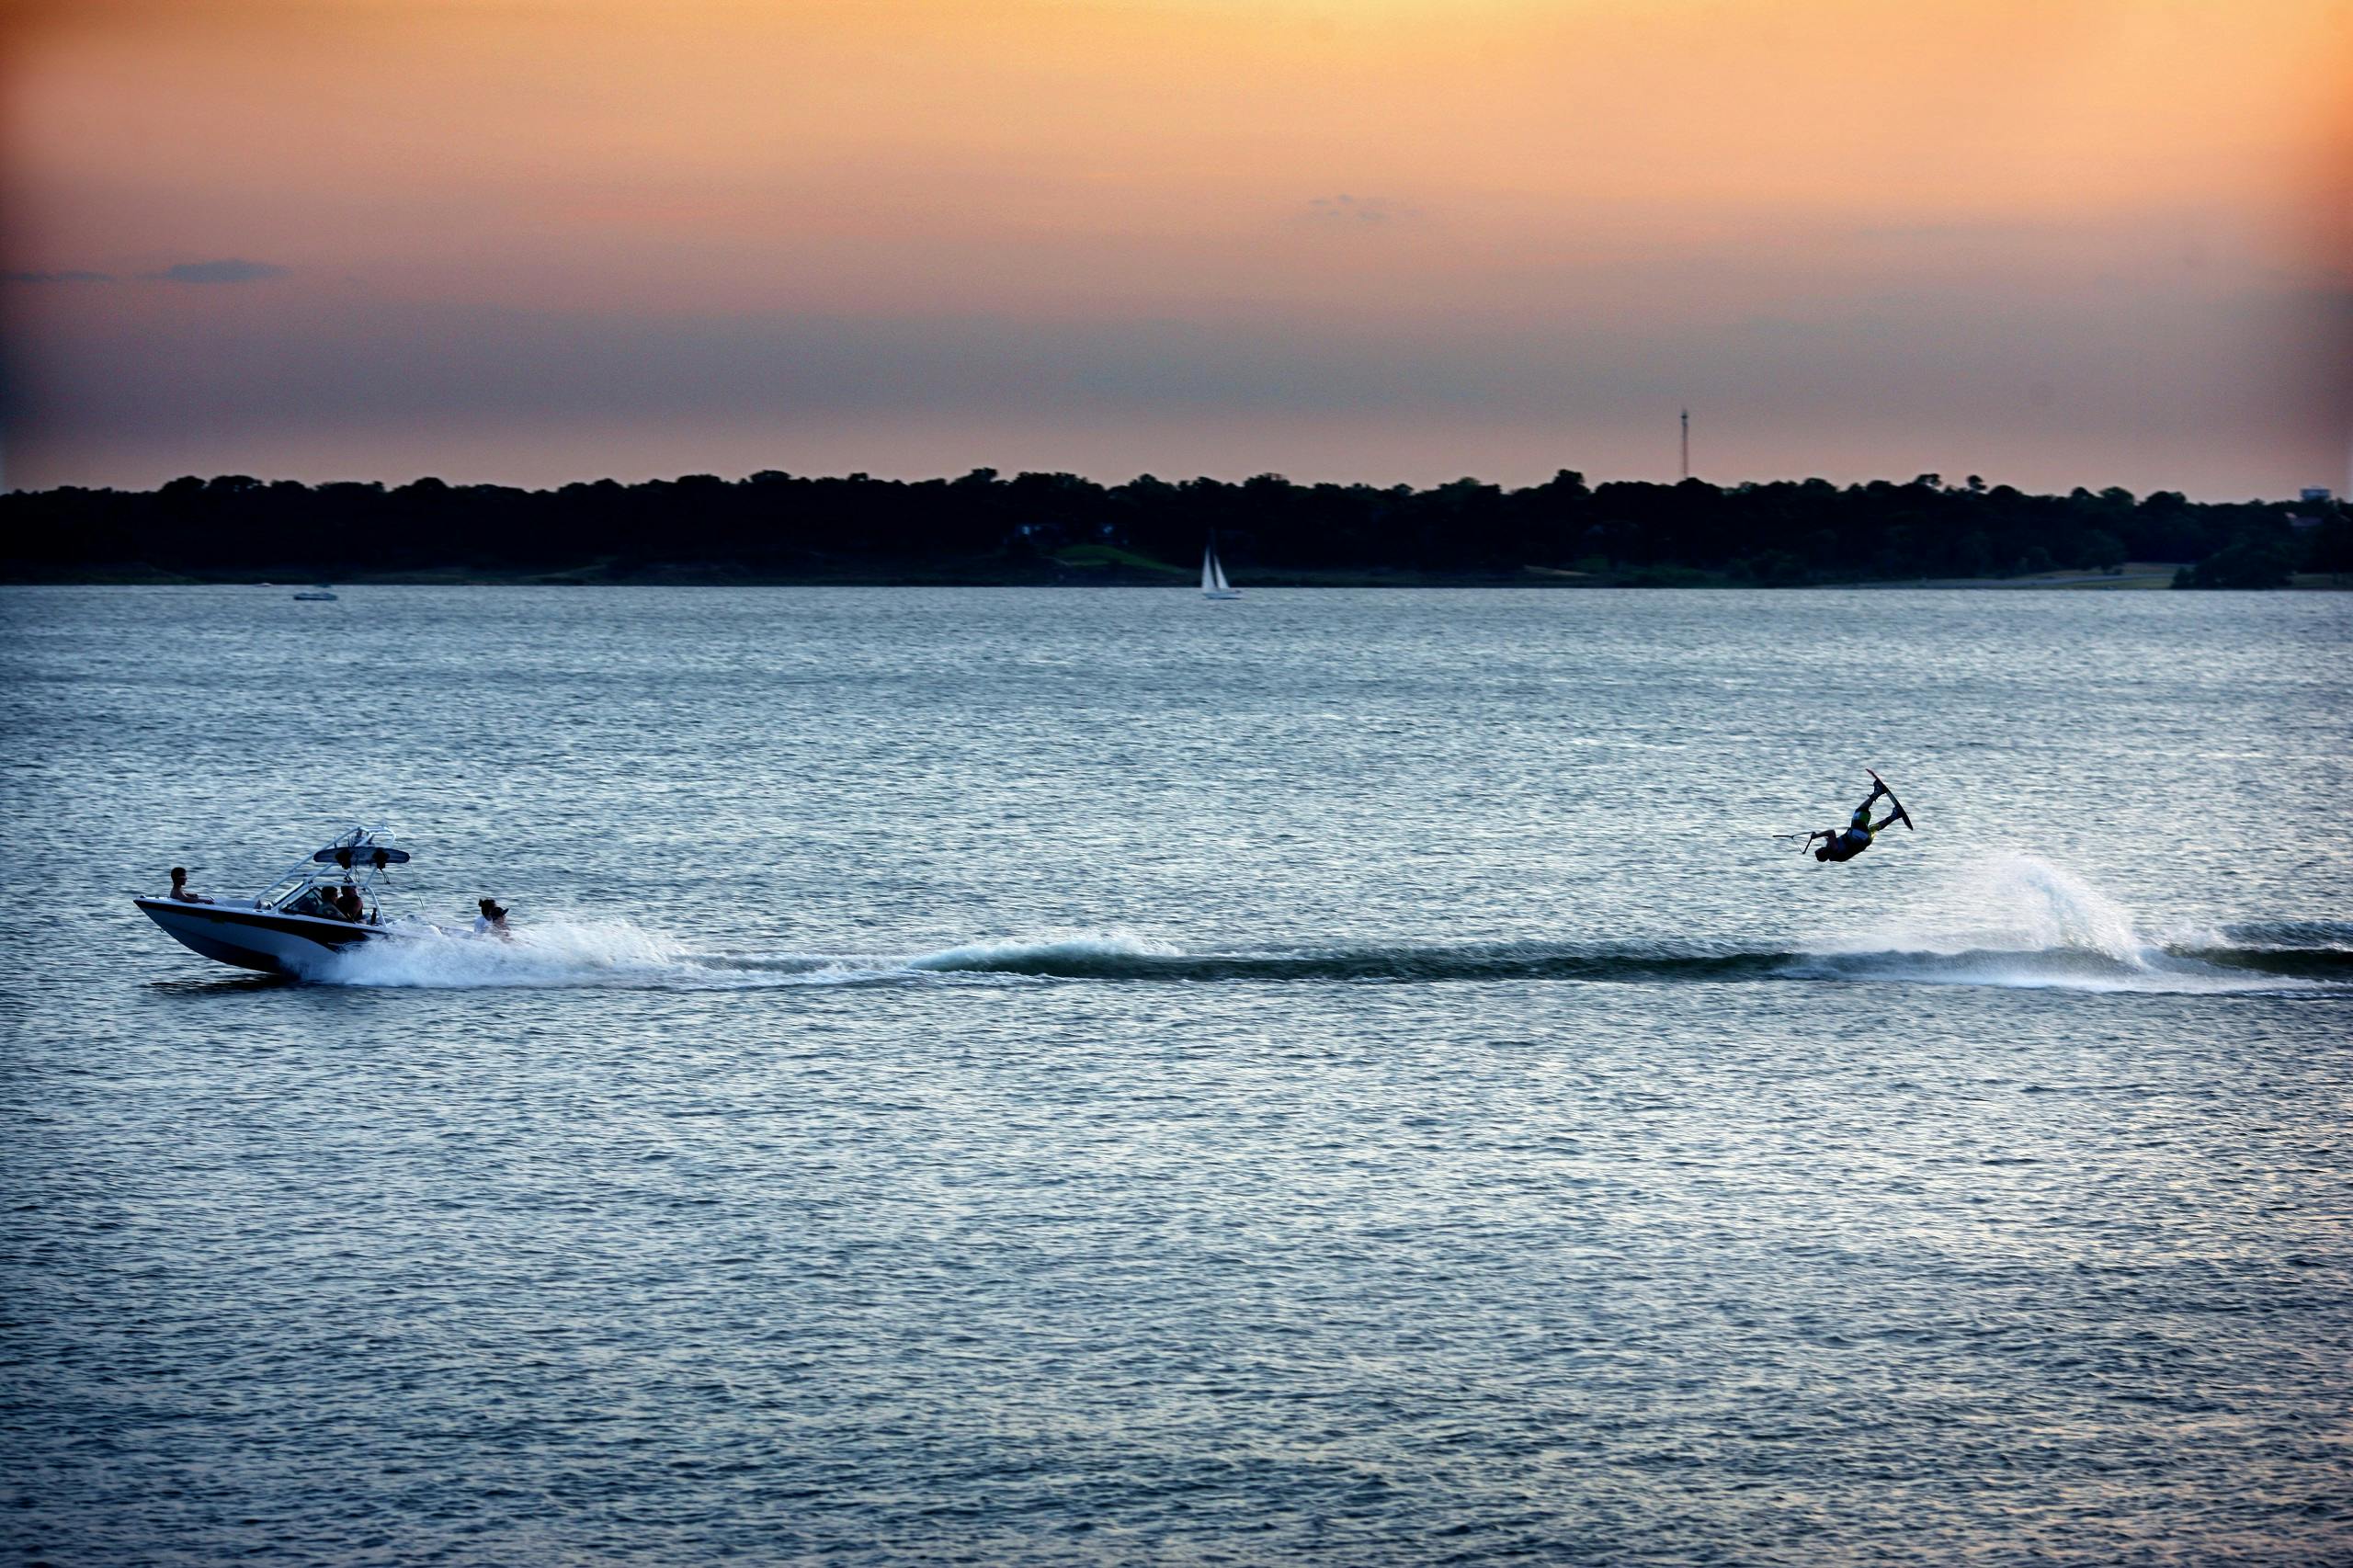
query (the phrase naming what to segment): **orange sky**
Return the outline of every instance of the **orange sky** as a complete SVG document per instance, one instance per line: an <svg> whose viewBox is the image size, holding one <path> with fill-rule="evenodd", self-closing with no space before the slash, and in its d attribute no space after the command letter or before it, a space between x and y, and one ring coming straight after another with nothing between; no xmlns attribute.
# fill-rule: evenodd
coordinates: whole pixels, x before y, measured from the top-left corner
<svg viewBox="0 0 2353 1568"><path fill-rule="evenodd" d="M2234 495L2347 483L2353 366L2353 3L2305 0L1768 5L1724 0L1125 0L892 4L472 0L78 3L7 7L0 92L9 484L152 483L181 472L525 481L755 469L926 474L978 466L1361 478L1673 476L1675 410L1693 406L1699 472L1713 479L1978 472L2038 487L2113 483Z"/></svg>

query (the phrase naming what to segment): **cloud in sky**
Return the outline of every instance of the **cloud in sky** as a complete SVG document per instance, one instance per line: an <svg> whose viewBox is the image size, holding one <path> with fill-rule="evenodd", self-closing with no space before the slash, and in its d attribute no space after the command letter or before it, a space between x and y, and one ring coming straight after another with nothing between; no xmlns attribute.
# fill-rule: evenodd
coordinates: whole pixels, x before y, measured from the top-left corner
<svg viewBox="0 0 2353 1568"><path fill-rule="evenodd" d="M237 257L177 264L136 275L140 280L191 284L233 284L288 278L291 268ZM99 270L68 269L11 271L0 275L0 281L19 284L108 283L122 281L117 274Z"/></svg>
<svg viewBox="0 0 2353 1568"><path fill-rule="evenodd" d="M1385 223L1395 218L1408 215L1408 210L1382 197L1340 193L1333 196L1313 198L1307 203L1306 213L1311 220L1326 222L1347 223Z"/></svg>
<svg viewBox="0 0 2353 1568"><path fill-rule="evenodd" d="M271 264L241 258L226 258L173 265L147 276L158 280L194 284L232 284L266 280L290 276L290 268Z"/></svg>

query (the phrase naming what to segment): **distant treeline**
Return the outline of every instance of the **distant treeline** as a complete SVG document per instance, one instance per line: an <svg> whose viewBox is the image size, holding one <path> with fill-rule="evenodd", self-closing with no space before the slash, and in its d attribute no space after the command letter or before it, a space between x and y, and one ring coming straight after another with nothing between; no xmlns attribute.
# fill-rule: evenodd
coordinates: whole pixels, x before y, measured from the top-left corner
<svg viewBox="0 0 2353 1568"><path fill-rule="evenodd" d="M737 483L705 474L631 484L602 480L539 492L493 485L271 483L242 475L178 479L152 493L72 488L0 495L0 573L17 581L150 574L189 577L565 574L611 581L683 574L761 579L1047 580L1086 567L1130 572L1194 562L1211 530L1236 574L1313 581L1319 573L1404 573L1465 577L1546 569L1628 583L1726 582L1769 585L2103 571L2129 561L2188 562L2178 586L2283 586L2292 572L2353 572L2353 512L2340 503L2196 503L2170 491L2138 498L2121 488L2049 496L1924 473L1909 483L1588 483L1574 471L1517 491L1467 478L1431 488L1293 483L1280 476L1101 484L1072 474L975 472L958 479L912 482L761 472Z"/></svg>

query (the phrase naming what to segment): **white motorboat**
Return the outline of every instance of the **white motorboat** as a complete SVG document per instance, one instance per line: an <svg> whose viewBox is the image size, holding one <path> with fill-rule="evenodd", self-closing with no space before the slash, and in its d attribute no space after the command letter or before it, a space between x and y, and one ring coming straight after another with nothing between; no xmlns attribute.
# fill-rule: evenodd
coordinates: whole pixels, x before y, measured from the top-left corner
<svg viewBox="0 0 2353 1568"><path fill-rule="evenodd" d="M354 827L308 857L253 898L241 901L198 902L168 897L136 897L134 903L176 941L200 955L227 964L275 973L303 974L325 958L362 943L392 937L398 930L384 918L379 896L388 888L388 869L410 861L410 853L391 845L387 830ZM347 889L357 897L360 913L357 920L338 911L336 895Z"/></svg>
<svg viewBox="0 0 2353 1568"><path fill-rule="evenodd" d="M1213 537L1206 546L1201 573L1201 590L1205 598L1215 600L1239 599L1241 591L1233 587L1228 581L1217 555Z"/></svg>

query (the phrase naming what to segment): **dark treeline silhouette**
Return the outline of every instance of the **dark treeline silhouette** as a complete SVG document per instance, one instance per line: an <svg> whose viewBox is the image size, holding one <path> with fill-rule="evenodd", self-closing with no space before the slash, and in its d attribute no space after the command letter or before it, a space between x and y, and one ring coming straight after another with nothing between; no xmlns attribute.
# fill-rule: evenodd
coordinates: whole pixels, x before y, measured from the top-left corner
<svg viewBox="0 0 2353 1568"><path fill-rule="evenodd" d="M2283 586L2293 571L2353 571L2353 511L2335 503L2195 503L2169 491L2139 498L2119 488L2044 496L1927 473L1908 483L1587 483L1574 471L1518 491L1466 478L1431 488L1295 483L1270 473L1242 482L1138 480L1108 486L1070 474L976 472L957 479L912 482L764 472L733 483L707 474L628 484L601 480L538 492L494 485L269 483L245 476L177 479L151 493L68 488L0 495L0 574L21 581L149 574L216 580L258 576L568 575L585 581L689 576L767 580L1044 580L1151 572L1154 562L1188 567L1213 529L1230 570L1268 581L1386 572L1472 579L1544 570L1620 583L1725 582L1766 585L2106 571L2127 562L2186 562L2179 586Z"/></svg>

